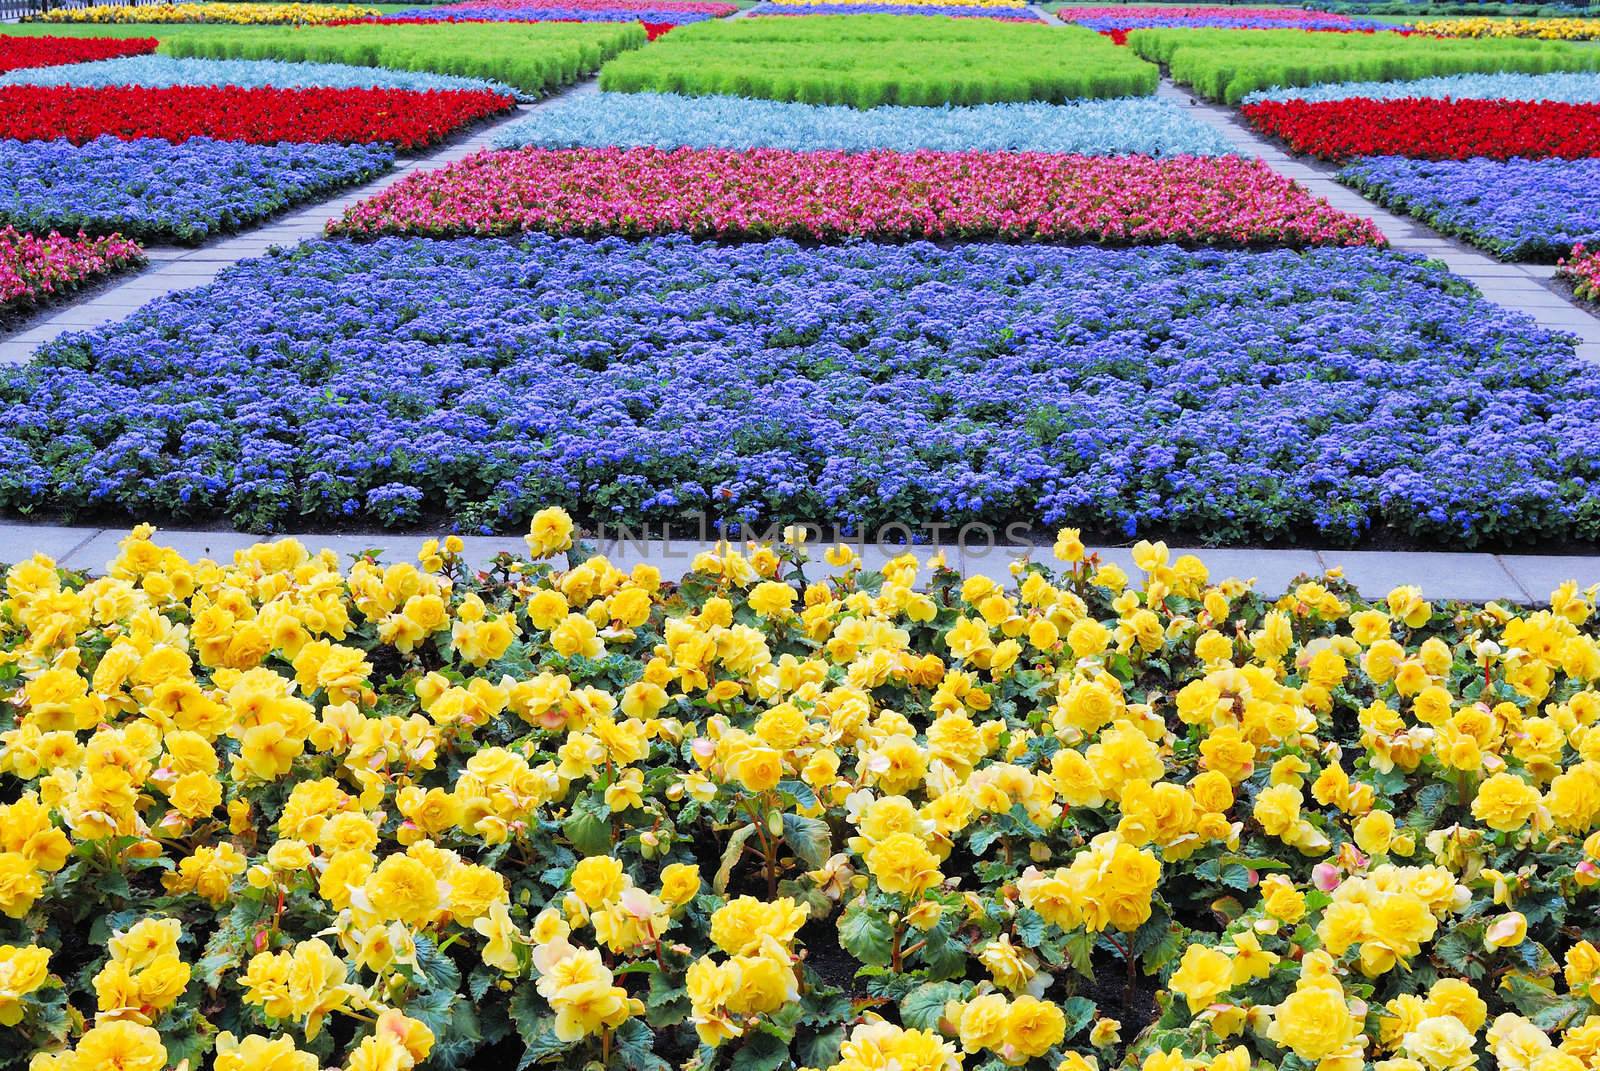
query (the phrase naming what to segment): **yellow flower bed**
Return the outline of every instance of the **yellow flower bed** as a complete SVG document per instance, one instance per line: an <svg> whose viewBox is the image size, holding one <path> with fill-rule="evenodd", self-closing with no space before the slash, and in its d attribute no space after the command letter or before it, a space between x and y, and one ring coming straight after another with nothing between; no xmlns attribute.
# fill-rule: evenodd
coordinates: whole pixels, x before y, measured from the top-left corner
<svg viewBox="0 0 1600 1071"><path fill-rule="evenodd" d="M1414 24L1417 31L1447 37L1470 38L1502 37L1517 38L1534 38L1546 40L1587 40L1600 37L1600 18L1512 18L1496 19L1476 17L1420 20Z"/></svg>
<svg viewBox="0 0 1600 1071"><path fill-rule="evenodd" d="M380 13L374 8L350 5L289 3L204 2L200 3L165 3L147 6L127 5L102 5L52 10L36 17L36 21L68 23L222 23L240 25L296 24L315 25L341 20L374 16Z"/></svg>
<svg viewBox="0 0 1600 1071"><path fill-rule="evenodd" d="M1134 576L1087 553L1075 532L999 577L962 577L908 554L867 573L844 546L810 562L802 545L720 548L675 585L575 548L568 515L550 508L533 519L527 560L470 573L455 539L424 544L415 564L341 560L288 539L239 552L231 563L188 560L137 528L101 577L72 575L41 555L4 571L0 609L0 1017L8 1062L42 1070L378 1071L471 1067L884 1071L1309 1068L1396 1071L1582 1071L1600 1060L1594 885L1600 880L1600 652L1591 590L1561 587L1548 610L1433 604L1411 586L1365 603L1334 575L1270 600L1157 543L1133 547Z"/></svg>

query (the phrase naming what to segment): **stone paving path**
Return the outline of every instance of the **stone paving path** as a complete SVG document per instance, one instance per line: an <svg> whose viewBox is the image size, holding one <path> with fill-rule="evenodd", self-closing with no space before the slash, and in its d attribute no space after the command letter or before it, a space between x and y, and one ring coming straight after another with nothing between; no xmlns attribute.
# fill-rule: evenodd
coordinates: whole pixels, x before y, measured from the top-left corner
<svg viewBox="0 0 1600 1071"><path fill-rule="evenodd" d="M66 332L84 330L120 321L148 302L180 290L201 286L213 281L222 270L242 260L262 255L274 246L291 247L304 240L321 237L326 223L354 204L390 186L412 172L443 166L489 146L501 128L555 98L598 91L597 83L591 79L485 123L425 154L398 158L393 169L371 182L342 190L334 198L295 208L254 228L195 247L161 246L147 247L150 264L139 272L119 277L71 303L46 309L21 325L21 330L8 336L0 333L0 365L25 363L42 344Z"/></svg>
<svg viewBox="0 0 1600 1071"><path fill-rule="evenodd" d="M1278 596L1297 575L1319 576L1336 567L1365 595L1376 598L1403 584L1418 584L1429 599L1542 604L1559 584L1570 579L1585 585L1600 582L1600 556L1555 556L1473 553L1173 548L1173 554L1195 553L1217 577L1255 578L1264 594ZM0 563L16 562L40 552L71 568L99 574L114 556L126 529L0 523ZM701 540L603 541L590 545L625 570L642 561L657 566L668 580L680 577L697 554L715 545ZM914 550L923 561L939 550L959 573L1005 577L1008 563L1028 550L1036 560L1049 560L1050 547L977 546L918 547ZM310 549L332 548L341 556L376 549L388 560L413 560L423 536L378 532L345 534L296 534ZM191 559L231 560L233 553L262 539L279 538L228 531L160 530L156 542L173 547ZM526 555L522 538L467 536L465 557L475 567L482 567L502 552ZM868 568L877 568L905 548L868 545L857 549ZM1135 572L1128 548L1098 548L1103 557ZM812 578L830 573L817 547L806 575Z"/></svg>

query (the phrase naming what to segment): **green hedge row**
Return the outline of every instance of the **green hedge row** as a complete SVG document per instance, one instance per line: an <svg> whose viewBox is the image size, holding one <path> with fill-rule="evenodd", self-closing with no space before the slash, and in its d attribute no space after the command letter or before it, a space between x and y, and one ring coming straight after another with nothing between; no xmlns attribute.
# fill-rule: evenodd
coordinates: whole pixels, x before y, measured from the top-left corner
<svg viewBox="0 0 1600 1071"><path fill-rule="evenodd" d="M915 16L859 15L714 21L678 28L646 48L611 59L600 72L603 91L725 95L869 108L881 105L941 106L1011 101L1045 101L1149 95L1157 88L1158 70L1104 37L1082 28Z"/></svg>
<svg viewBox="0 0 1600 1071"><path fill-rule="evenodd" d="M485 78L506 84L533 96L584 77L621 52L646 44L645 30L637 23L598 24L556 23L459 23L436 25L363 25L332 27L185 25L180 28L157 27L161 54L183 57L340 63Z"/></svg>
<svg viewBox="0 0 1600 1071"><path fill-rule="evenodd" d="M1187 84L1202 97L1233 104L1255 90L1349 81L1394 81L1463 73L1585 71L1600 70L1600 50L1566 43L1514 39L1466 40L1407 37L1390 34L1308 34L1299 30L1150 29L1133 31L1127 40L1131 49L1144 58L1166 65L1173 80Z"/></svg>

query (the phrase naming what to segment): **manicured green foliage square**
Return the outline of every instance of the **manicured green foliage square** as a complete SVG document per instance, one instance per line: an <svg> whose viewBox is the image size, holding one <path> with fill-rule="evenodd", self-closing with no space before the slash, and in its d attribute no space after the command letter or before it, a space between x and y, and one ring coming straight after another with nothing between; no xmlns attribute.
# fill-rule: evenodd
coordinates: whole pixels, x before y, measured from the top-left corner
<svg viewBox="0 0 1600 1071"><path fill-rule="evenodd" d="M484 78L509 85L530 94L538 94L583 78L620 51L644 45L646 37L640 24L513 23L458 23L435 25L366 25L321 27L192 25L150 27L161 41L160 53L181 57L341 63Z"/></svg>
<svg viewBox="0 0 1600 1071"><path fill-rule="evenodd" d="M1471 40L1376 34L1309 33L1299 30L1142 29L1131 32L1127 43L1139 56L1167 66L1171 77L1210 99L1234 104L1256 90L1350 81L1397 81L1452 74L1507 72L1538 74L1559 71L1600 70L1600 50L1563 43L1515 39Z"/></svg>
<svg viewBox="0 0 1600 1071"><path fill-rule="evenodd" d="M967 105L1005 101L1045 101L1146 95L1155 91L1157 68L1098 34L1081 28L908 16L820 16L803 18L762 18L700 23L675 30L645 49L610 60L601 72L601 89L620 92L669 92L695 96L726 95L869 108L885 104L918 106Z"/></svg>

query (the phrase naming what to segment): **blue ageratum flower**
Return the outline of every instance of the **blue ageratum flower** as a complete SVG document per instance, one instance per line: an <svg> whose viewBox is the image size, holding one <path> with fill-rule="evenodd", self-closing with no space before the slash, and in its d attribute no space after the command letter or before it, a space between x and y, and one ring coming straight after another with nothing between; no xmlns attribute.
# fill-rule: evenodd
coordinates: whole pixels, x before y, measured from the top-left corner
<svg viewBox="0 0 1600 1071"><path fill-rule="evenodd" d="M148 55L50 67L19 69L0 75L0 85L55 85L88 88L115 86L167 87L176 86L232 86L244 88L374 88L423 91L436 90L488 90L516 95L516 91L498 83L476 78L341 64L256 60L215 60Z"/></svg>
<svg viewBox="0 0 1600 1071"><path fill-rule="evenodd" d="M887 106L864 110L837 106L757 100L723 96L689 97L672 94L601 93L574 96L549 103L497 136L496 146L563 148L591 146L655 147L778 148L802 151L892 149L1027 151L1097 155L1226 155L1230 150L1226 139L1167 100L1148 98L1084 101L1071 104L1014 103L932 108Z"/></svg>
<svg viewBox="0 0 1600 1071"><path fill-rule="evenodd" d="M288 207L380 175L393 165L393 149L381 145L297 144L260 145L195 138L178 145L162 139L122 140L107 135L77 147L69 142L0 140L0 222L33 231L82 229L95 234L118 231L128 237L160 241L199 242L212 235L239 230Z"/></svg>
<svg viewBox="0 0 1600 1071"><path fill-rule="evenodd" d="M1554 261L1569 254L1575 244L1600 242L1600 159L1584 159L1424 161L1398 157L1371 157L1356 161L1339 172L1338 179L1387 206L1405 212L1448 234L1454 234L1507 260Z"/></svg>
<svg viewBox="0 0 1600 1071"><path fill-rule="evenodd" d="M1408 81L1338 83L1292 88L1277 88L1247 94L1242 103L1276 100L1332 101L1357 98L1378 99L1497 99L1578 103L1600 103L1600 73L1565 73L1537 74L1492 73L1440 76Z"/></svg>
<svg viewBox="0 0 1600 1071"><path fill-rule="evenodd" d="M1354 540L1379 528L1460 542L1600 536L1600 382L1574 354L1574 340L1485 300L1457 277L1414 256L1369 249L1253 252L924 243L807 248L785 241L722 246L679 238L589 241L530 235L516 239L320 241L231 267L211 285L157 300L118 325L58 338L29 365L0 370L0 509L115 511L143 518L227 519L241 526L397 522L446 513L470 527L518 528L538 506L567 502L596 517L660 523L699 509L733 521L1073 523L1098 531L1235 541L1266 536Z"/></svg>

